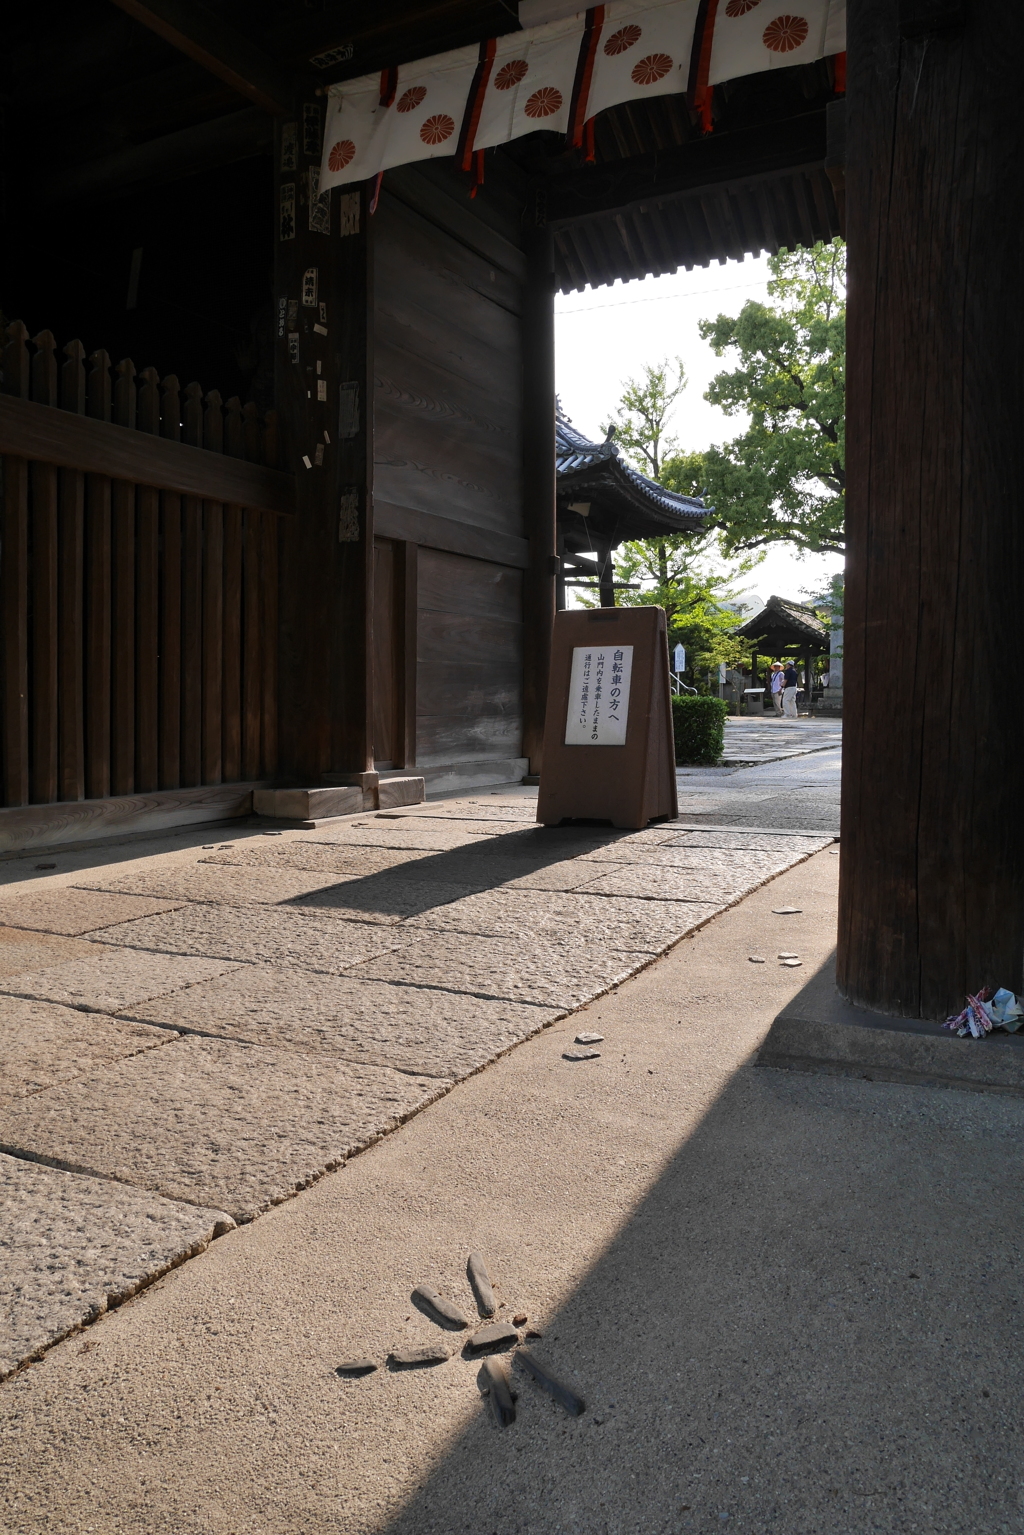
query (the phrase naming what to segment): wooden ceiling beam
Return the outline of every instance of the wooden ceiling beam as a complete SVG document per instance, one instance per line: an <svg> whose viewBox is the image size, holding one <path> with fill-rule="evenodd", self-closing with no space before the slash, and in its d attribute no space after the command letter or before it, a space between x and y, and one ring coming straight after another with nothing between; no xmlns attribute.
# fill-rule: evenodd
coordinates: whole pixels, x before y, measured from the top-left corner
<svg viewBox="0 0 1024 1535"><path fill-rule="evenodd" d="M209 9L189 0L112 0L119 8L263 110L274 115L286 115L293 111L304 83L281 69L245 36L220 22Z"/></svg>

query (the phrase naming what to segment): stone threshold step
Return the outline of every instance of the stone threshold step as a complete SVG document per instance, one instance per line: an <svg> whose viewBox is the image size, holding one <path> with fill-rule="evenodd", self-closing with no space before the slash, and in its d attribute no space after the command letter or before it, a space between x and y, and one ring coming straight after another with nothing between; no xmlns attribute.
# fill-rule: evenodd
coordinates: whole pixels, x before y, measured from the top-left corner
<svg viewBox="0 0 1024 1535"><path fill-rule="evenodd" d="M756 1066L1003 1094L1024 1097L1024 1036L994 1035L984 1040L960 1039L935 1021L892 1017L853 1006L839 995L835 981L834 954L775 1019L755 1062Z"/></svg>

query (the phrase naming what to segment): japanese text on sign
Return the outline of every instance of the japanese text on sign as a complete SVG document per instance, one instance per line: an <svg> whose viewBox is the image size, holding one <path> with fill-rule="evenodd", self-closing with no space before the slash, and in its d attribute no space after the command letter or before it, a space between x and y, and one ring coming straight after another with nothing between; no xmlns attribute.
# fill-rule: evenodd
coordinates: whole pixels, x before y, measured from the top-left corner
<svg viewBox="0 0 1024 1535"><path fill-rule="evenodd" d="M565 737L565 745L624 745L626 737L633 646L600 645L585 647L574 647Z"/></svg>

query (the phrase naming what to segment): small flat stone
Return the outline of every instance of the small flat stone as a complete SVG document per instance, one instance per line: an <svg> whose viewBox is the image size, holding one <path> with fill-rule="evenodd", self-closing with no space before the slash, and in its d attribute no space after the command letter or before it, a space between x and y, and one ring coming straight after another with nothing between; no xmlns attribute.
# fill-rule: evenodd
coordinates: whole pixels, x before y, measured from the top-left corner
<svg viewBox="0 0 1024 1535"><path fill-rule="evenodd" d="M393 1350L389 1355L389 1362L393 1368L405 1368L435 1364L447 1361L450 1357L450 1352L444 1345L433 1344L425 1346Z"/></svg>
<svg viewBox="0 0 1024 1535"><path fill-rule="evenodd" d="M483 1362L478 1377L478 1384L482 1394L487 1395L492 1412L499 1427L508 1426L516 1420L515 1399L507 1369L501 1361L489 1357Z"/></svg>
<svg viewBox="0 0 1024 1535"><path fill-rule="evenodd" d="M777 958L780 960L794 960L799 959L800 956L794 952L784 951L777 954Z"/></svg>
<svg viewBox="0 0 1024 1535"><path fill-rule="evenodd" d="M786 959L780 962L780 967L788 967L793 968L801 966L802 962L798 959Z"/></svg>
<svg viewBox="0 0 1024 1535"><path fill-rule="evenodd" d="M411 1298L416 1305L441 1325L462 1329L469 1325L468 1318L451 1302L446 1299L430 1286L421 1285L413 1290Z"/></svg>
<svg viewBox="0 0 1024 1535"><path fill-rule="evenodd" d="M575 1044L588 1045L602 1042L604 1038L602 1034L594 1032L585 1032L575 1035Z"/></svg>
<svg viewBox="0 0 1024 1535"><path fill-rule="evenodd" d="M335 1373L342 1377L358 1378L369 1374L377 1370L378 1366L370 1357L362 1357L346 1361L338 1365Z"/></svg>
<svg viewBox="0 0 1024 1535"><path fill-rule="evenodd" d="M528 1315L525 1313L517 1313L513 1318L513 1325L520 1327L525 1325L528 1320Z"/></svg>
<svg viewBox="0 0 1024 1535"><path fill-rule="evenodd" d="M479 1312L483 1316L492 1316L497 1308L491 1279L481 1253L475 1252L469 1255L467 1266L467 1274L476 1298Z"/></svg>
<svg viewBox="0 0 1024 1535"><path fill-rule="evenodd" d="M580 1416L585 1410L586 1403L570 1388L561 1382L528 1350L521 1349L516 1357L540 1385L573 1416Z"/></svg>
<svg viewBox="0 0 1024 1535"><path fill-rule="evenodd" d="M801 914L802 909L789 906L771 909L773 914L787 915L792 914Z"/></svg>
<svg viewBox="0 0 1024 1535"><path fill-rule="evenodd" d="M571 1050L563 1052L563 1059L570 1061L581 1061L594 1059L600 1057L601 1052L594 1049L584 1049L580 1050Z"/></svg>
<svg viewBox="0 0 1024 1535"><path fill-rule="evenodd" d="M766 963L765 957L753 955L749 955L748 958L749 962L757 964L762 964Z"/></svg>
<svg viewBox="0 0 1024 1535"><path fill-rule="evenodd" d="M499 1322L488 1325L477 1331L467 1342L466 1351L469 1358L492 1350L503 1351L519 1343L519 1335L515 1328L507 1323Z"/></svg>

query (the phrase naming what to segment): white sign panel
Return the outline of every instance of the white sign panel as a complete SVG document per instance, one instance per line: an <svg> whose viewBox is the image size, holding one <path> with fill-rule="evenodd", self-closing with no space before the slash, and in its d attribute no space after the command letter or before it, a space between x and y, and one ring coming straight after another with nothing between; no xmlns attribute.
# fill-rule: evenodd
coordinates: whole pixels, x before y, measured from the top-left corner
<svg viewBox="0 0 1024 1535"><path fill-rule="evenodd" d="M633 646L596 645L584 647L574 647L565 737L565 745L624 745L626 737Z"/></svg>
<svg viewBox="0 0 1024 1535"><path fill-rule="evenodd" d="M674 652L674 659L675 671L680 674L686 669L686 654L685 647L681 644L676 644Z"/></svg>

